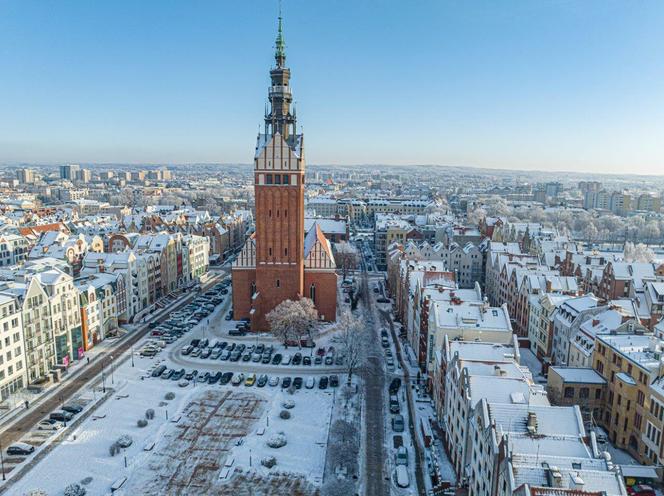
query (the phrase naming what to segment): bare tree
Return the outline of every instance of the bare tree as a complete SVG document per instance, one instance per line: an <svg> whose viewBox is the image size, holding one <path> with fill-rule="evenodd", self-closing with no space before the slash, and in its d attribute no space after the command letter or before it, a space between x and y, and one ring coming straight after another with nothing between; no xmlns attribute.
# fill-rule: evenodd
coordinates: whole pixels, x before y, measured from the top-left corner
<svg viewBox="0 0 664 496"><path fill-rule="evenodd" d="M354 474L357 469L357 463L359 451L359 434L357 428L351 423L345 420L339 419L334 421L330 428L328 451L328 455L331 462L334 467L345 467L350 474Z"/></svg>
<svg viewBox="0 0 664 496"><path fill-rule="evenodd" d="M298 300L284 300L265 316L274 335L282 339L284 343L290 340L299 340L306 336L312 341L318 330L318 313L311 299L307 298L301 298Z"/></svg>
<svg viewBox="0 0 664 496"><path fill-rule="evenodd" d="M342 241L334 245L335 251L335 257L336 265L342 268L342 276L345 281L347 273L351 269L356 269L359 261L359 254L357 248L351 244L345 241Z"/></svg>
<svg viewBox="0 0 664 496"><path fill-rule="evenodd" d="M340 479L335 477L324 484L321 491L322 496L347 496L355 494L355 484L353 481L346 479Z"/></svg>
<svg viewBox="0 0 664 496"><path fill-rule="evenodd" d="M346 310L341 315L338 324L340 331L336 339L340 344L346 361L347 379L349 385L352 379L352 375L363 362L365 349L364 342L366 332L365 332L363 323L359 318L353 315L350 311Z"/></svg>

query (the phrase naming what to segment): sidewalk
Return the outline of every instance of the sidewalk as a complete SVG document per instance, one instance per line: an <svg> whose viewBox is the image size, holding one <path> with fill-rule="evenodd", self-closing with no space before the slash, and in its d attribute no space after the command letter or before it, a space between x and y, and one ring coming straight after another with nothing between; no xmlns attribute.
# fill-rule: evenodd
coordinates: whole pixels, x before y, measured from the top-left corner
<svg viewBox="0 0 664 496"><path fill-rule="evenodd" d="M43 390L39 392L32 392L25 388L13 396L14 406L0 414L0 430L4 429L7 425L17 421L25 414L37 407L46 400L56 395L62 388L96 363L100 363L100 357L111 355L116 348L130 336L147 328L147 323L142 322L138 325L129 325L120 328L120 336L116 338L108 338L100 343L90 350L86 351L83 359L75 361L67 368L67 372L59 382L50 382L44 386ZM193 296L193 293L182 293L177 300L173 300L164 308L157 311L150 315L150 320L159 319L172 310L173 306L179 305L188 298ZM25 408L26 399L29 403L29 408Z"/></svg>

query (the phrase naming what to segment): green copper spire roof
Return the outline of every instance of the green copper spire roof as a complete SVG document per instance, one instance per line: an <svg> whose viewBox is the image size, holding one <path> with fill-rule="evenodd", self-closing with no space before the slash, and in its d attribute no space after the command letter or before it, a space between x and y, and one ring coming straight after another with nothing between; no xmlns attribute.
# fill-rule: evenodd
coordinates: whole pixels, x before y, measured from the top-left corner
<svg viewBox="0 0 664 496"><path fill-rule="evenodd" d="M278 19L278 31L275 43L275 58L279 67L283 66L286 57L285 50L285 43L283 35L281 10Z"/></svg>

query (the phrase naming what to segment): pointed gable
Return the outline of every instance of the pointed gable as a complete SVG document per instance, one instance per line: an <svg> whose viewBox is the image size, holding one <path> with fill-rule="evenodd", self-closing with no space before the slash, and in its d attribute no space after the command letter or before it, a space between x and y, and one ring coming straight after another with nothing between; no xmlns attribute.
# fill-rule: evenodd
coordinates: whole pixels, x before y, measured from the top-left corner
<svg viewBox="0 0 664 496"><path fill-rule="evenodd" d="M304 262L305 268L314 269L328 269L335 270L336 266L329 241L325 237L318 223L315 223L305 237L304 250Z"/></svg>

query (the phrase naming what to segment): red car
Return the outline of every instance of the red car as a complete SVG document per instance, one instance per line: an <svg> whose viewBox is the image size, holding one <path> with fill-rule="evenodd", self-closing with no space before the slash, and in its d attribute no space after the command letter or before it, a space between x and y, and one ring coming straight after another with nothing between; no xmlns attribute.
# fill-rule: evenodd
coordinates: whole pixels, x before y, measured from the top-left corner
<svg viewBox="0 0 664 496"><path fill-rule="evenodd" d="M627 488L628 494L631 496L656 496L655 490L651 486L643 484L635 485Z"/></svg>

